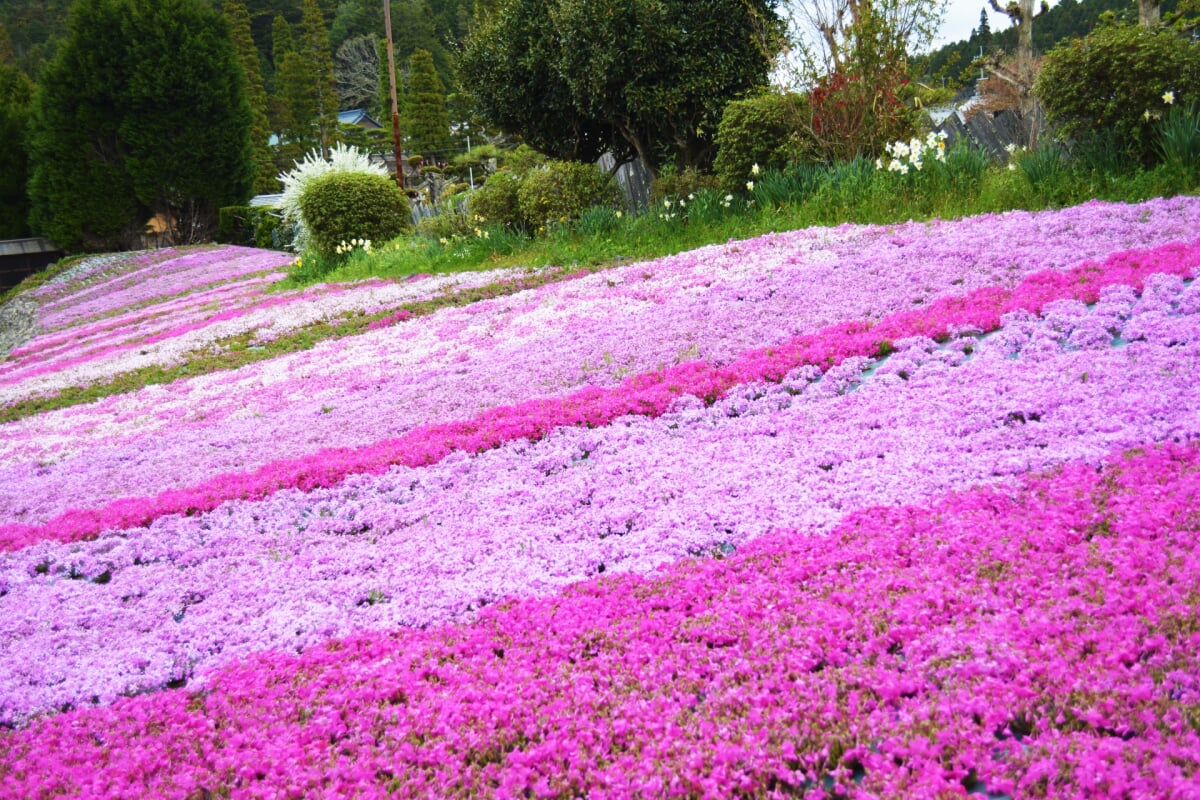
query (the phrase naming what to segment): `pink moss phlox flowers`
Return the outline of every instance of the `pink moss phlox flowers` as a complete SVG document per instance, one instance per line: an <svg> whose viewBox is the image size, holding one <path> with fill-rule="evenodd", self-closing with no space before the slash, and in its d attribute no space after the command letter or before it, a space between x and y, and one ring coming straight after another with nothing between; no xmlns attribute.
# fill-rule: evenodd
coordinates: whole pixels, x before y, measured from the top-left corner
<svg viewBox="0 0 1200 800"><path fill-rule="evenodd" d="M121 700L110 707L64 713L0 735L0 787L14 798L239 795L247 797L563 797L624 798L765 796L934 797L974 790L1024 797L1193 797L1200 778L1200 739L1193 713L1200 704L1200 635L1196 623L1200 565L1195 510L1200 491L1200 449L1166 444L1114 454L1099 470L1089 462L1022 479L1017 486L953 494L929 507L866 508L851 515L828 537L792 536L784 529L725 558L684 561L650 577L626 576L584 582L555 597L492 605L474 624L357 635L292 655L266 652L221 670L203 692L164 692Z"/></svg>
<svg viewBox="0 0 1200 800"><path fill-rule="evenodd" d="M919 334L939 339L958 329L995 330L1002 314L1019 308L1035 312L1052 299L1073 299L1093 303L1104 286L1123 283L1139 286L1149 274L1191 275L1200 263L1200 244L1169 244L1148 250L1116 253L1101 263L1086 263L1064 272L1045 271L1029 276L1010 292L993 287L980 288L963 297L939 299L924 309L891 315L874 326L863 323L845 323L771 347L749 352L723 368L696 361L628 378L616 388L585 387L562 398L538 399L492 409L470 420L420 426L401 436L358 448L327 448L306 457L273 461L251 472L221 474L192 488L167 490L153 497L122 498L95 509L70 509L42 525L11 523L0 527L0 550L13 550L43 539L73 541L91 537L105 530L142 526L164 514L205 512L230 499L255 500L283 488L309 489L332 486L352 473L379 473L391 465L421 466L437 461L452 451L477 452L518 438L537 439L557 427L567 425L601 426L624 414L657 415L663 413L675 398L687 394L713 401L735 385L761 380L777 381L803 363L827 368L852 356L873 355L883 343Z"/></svg>

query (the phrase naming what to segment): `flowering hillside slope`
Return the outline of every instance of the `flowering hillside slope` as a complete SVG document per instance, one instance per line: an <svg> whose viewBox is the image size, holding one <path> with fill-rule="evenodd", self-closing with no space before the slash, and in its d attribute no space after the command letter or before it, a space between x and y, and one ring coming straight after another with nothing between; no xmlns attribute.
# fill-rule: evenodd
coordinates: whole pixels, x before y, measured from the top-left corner
<svg viewBox="0 0 1200 800"><path fill-rule="evenodd" d="M1200 425L1200 198L900 225L808 229L632 264L414 318L399 312L367 332L268 360L0 425L0 761L2 796L772 797L777 796L1200 796L1200 555L1196 514ZM409 300L512 276L510 272L262 293L284 262L280 253L218 248L91 263L38 293L43 332L0 365L4 402L87 382L136 358L167 359L230 335L259 336L351 309L384 312Z"/></svg>

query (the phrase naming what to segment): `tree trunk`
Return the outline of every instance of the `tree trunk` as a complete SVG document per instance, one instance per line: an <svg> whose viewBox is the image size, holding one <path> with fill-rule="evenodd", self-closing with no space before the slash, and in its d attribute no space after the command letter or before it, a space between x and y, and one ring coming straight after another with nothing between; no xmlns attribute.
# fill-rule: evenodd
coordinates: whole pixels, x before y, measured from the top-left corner
<svg viewBox="0 0 1200 800"><path fill-rule="evenodd" d="M1018 39L1016 56L1017 66L1015 84L1019 94L1019 108L1024 139L1023 145L1030 149L1035 149L1041 126L1038 101L1032 90L1034 81L1032 31L1034 12L1034 0L1011 0L1006 8L1001 8L996 0L989 0L991 6L996 10L1007 14L1017 28ZM1139 0L1139 2L1148 2L1151 0Z"/></svg>
<svg viewBox="0 0 1200 800"><path fill-rule="evenodd" d="M1158 25L1160 21L1160 0L1137 0L1139 19L1139 24L1148 27L1154 27Z"/></svg>

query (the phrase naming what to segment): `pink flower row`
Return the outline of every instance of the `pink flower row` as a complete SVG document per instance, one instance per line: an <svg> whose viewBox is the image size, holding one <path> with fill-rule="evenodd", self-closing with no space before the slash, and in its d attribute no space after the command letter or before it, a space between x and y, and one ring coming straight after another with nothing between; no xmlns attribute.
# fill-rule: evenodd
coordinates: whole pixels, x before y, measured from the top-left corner
<svg viewBox="0 0 1200 800"><path fill-rule="evenodd" d="M807 364L828 367L852 356L870 355L891 341L920 335L938 338L962 329L995 330L1002 314L1019 308L1037 312L1050 300L1070 298L1094 303L1104 285L1123 284L1138 287L1150 273L1191 275L1200 263L1199 244L1171 244L1145 252L1131 251L1113 255L1102 264L1085 264L1065 272L1041 272L1027 278L1013 292L994 287L976 290L965 297L940 299L924 310L895 313L874 325L859 322L838 325L767 348L750 351L723 368L696 361L628 378L614 389L588 387L557 398L544 398L492 409L468 421L425 424L402 435L357 448L324 448L311 456L273 461L252 471L219 475L189 488L164 491L155 496L127 497L97 508L69 509L42 525L11 523L0 527L0 549L11 550L45 539L70 541L89 538L104 530L143 526L164 514L192 514L211 510L227 500L255 500L285 488L309 489L333 486L350 474L382 472L392 465L419 466L436 462L452 451L477 452L519 438L536 440L557 427L573 425L599 426L625 414L660 415L682 394L714 400L735 385L764 380L778 381L796 367Z"/></svg>
<svg viewBox="0 0 1200 800"><path fill-rule="evenodd" d="M264 287L284 275L281 271L267 276L252 276L141 307L115 317L68 328L37 338L12 354L0 368L0 402L8 402L110 377L115 373L151 365L170 366L223 337L253 333L266 342L293 328L351 311L373 312L404 302L424 300L453 286L474 286L497 279L495 271L400 282L366 281L350 284L332 284L264 297ZM287 257L280 253L258 251L261 261L281 265Z"/></svg>
<svg viewBox="0 0 1200 800"><path fill-rule="evenodd" d="M204 692L174 691L124 699L107 708L61 714L0 735L0 788L11 797L320 797L625 798L765 796L957 796L967 790L1021 797L1193 797L1200 778L1200 734L1188 711L1200 705L1200 636L1195 625L1200 566L1194 499L1200 491L1200 450L1170 445L1117 454L1099 470L1091 462L1027 478L1015 489L981 489L946 498L931 507L872 508L854 513L827 538L775 533L729 557L685 561L651 577L624 576L590 581L549 599L508 602L486 610L475 624L352 636L295 656L267 652L220 671Z"/></svg>
<svg viewBox="0 0 1200 800"><path fill-rule="evenodd" d="M53 297L41 303L39 320L45 329L52 331L109 315L114 312L152 300L251 276L268 270L276 271L291 260L286 254L239 247L221 246L189 251L168 250L163 253L152 252L116 263L108 262L103 279L88 276L83 286L67 291L74 281L58 287Z"/></svg>
<svg viewBox="0 0 1200 800"><path fill-rule="evenodd" d="M1130 206L1097 203L1039 214L1020 212L955 221L797 231L706 248L423 317L230 372L196 377L0 426L0 522L44 523L72 508L95 507L118 498L186 488L227 472L249 472L279 460L310 457L322 447L358 448L403 435L422 425L471 419L500 405L514 405L539 397L562 397L585 386L616 387L626 376L655 371L700 358L713 365L727 364L749 349L772 345L848 320L870 320L991 285L1011 288L1024 276L1040 270L1060 270L1134 246L1155 246L1193 234L1200 225L1200 198L1177 198Z"/></svg>
<svg viewBox="0 0 1200 800"><path fill-rule="evenodd" d="M1193 378L1200 356L1200 284L1154 274L1139 299L1128 286L1108 286L1092 309L1075 300L1053 300L1038 318L1024 311L1007 313L995 334L954 338L941 346L921 336L895 341L896 351L882 360L853 357L824 372L813 366L797 368L780 383L737 386L711 406L683 397L658 419L630 415L601 428L562 428L534 444L520 439L478 455L454 454L433 465L351 476L332 489L281 491L259 502L228 502L205 514L160 517L145 529L114 531L88 542L41 542L0 558L0 726L72 705L107 704L124 694L154 691L184 680L201 687L220 666L263 650L300 650L349 633L470 619L479 608L507 596L540 597L601 572L647 572L692 553L729 552L784 525L805 535L824 536L849 512L881 505L924 504L942 494L1078 461L1097 464L1114 447L1200 437L1200 385Z"/></svg>

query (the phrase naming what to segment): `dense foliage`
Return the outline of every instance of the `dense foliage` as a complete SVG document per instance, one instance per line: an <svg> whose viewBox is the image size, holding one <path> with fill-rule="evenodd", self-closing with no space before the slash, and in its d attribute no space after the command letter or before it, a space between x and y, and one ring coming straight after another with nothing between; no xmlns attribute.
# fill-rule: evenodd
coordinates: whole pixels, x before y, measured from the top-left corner
<svg viewBox="0 0 1200 800"><path fill-rule="evenodd" d="M30 137L32 222L35 229L64 248L109 248L136 243L147 218L158 214L173 240L190 241L204 236L216 219L217 208L244 200L250 193L254 170L250 138L251 115L242 75L223 18L201 0L165 0L156 4L130 0L82 0L72 10L68 34L43 76L34 105Z"/></svg>
<svg viewBox="0 0 1200 800"><path fill-rule="evenodd" d="M534 147L556 158L589 161L610 150L621 160L639 156L653 171L670 164L680 169L709 165L715 153L713 139L725 102L765 82L771 61L779 46L774 0L711 0L704 2L625 0L604 4L567 0L503 0L494 13L484 15L466 41L459 68L483 119L520 137Z"/></svg>
<svg viewBox="0 0 1200 800"><path fill-rule="evenodd" d="M726 105L716 135L717 155L714 165L714 171L726 191L740 190L755 163L761 167L782 170L789 164L813 156L811 141L806 141L802 133L811 123L811 112L806 95L770 92L740 100L733 101Z"/></svg>
<svg viewBox="0 0 1200 800"><path fill-rule="evenodd" d="M983 50L983 55L992 55L999 51L1014 53L1017 45L1016 27L992 29L983 11L980 24L967 39L946 44L919 59L917 65L917 71L931 79L947 78L948 85L971 85L979 74L978 68L972 66ZM1130 0L1059 0L1043 13L1039 13L1033 26L1033 48L1038 53L1044 53L1066 40L1085 37L1094 30L1105 14L1119 15L1123 20L1133 22L1138 19L1135 4ZM1178 0L1167 0L1161 4L1164 15L1178 9Z"/></svg>
<svg viewBox="0 0 1200 800"><path fill-rule="evenodd" d="M21 237L28 234L28 199L26 193L28 166L26 131L33 88L31 82L15 67L0 61L0 142L4 142L4 147L0 149L0 230L0 239Z"/></svg>
<svg viewBox="0 0 1200 800"><path fill-rule="evenodd" d="M1060 137L1084 140L1099 137L1112 137L1119 148L1141 163L1153 163L1157 141L1155 125L1170 105L1200 102L1200 43L1195 43L1169 29L1149 29L1140 25L1112 24L1100 27L1086 38L1068 42L1047 54L1035 89Z"/></svg>
<svg viewBox="0 0 1200 800"><path fill-rule="evenodd" d="M353 240L385 242L394 238L410 226L410 207L406 194L389 178L381 175L359 172L331 172L316 178L307 185L300 198L301 212L310 236L311 247L325 257L334 255L340 247Z"/></svg>
<svg viewBox="0 0 1200 800"><path fill-rule="evenodd" d="M431 161L440 161L449 157L450 133L450 119L446 103L444 87L435 69L432 54L424 50L417 50L410 59L409 84L405 106L406 118L405 132L407 136L410 152L423 155Z"/></svg>
<svg viewBox="0 0 1200 800"><path fill-rule="evenodd" d="M244 79L247 97L252 113L251 138L254 154L255 174L253 190L257 193L271 193L277 189L276 170L269 142L270 131L267 114L268 104L261 71L259 55L251 34L250 17L243 0L225 0L223 6L224 13L229 26L231 38Z"/></svg>
<svg viewBox="0 0 1200 800"><path fill-rule="evenodd" d="M561 162L553 161L526 174L518 190L518 201L522 217L532 227L547 226L577 218L587 209L596 206L614 206L619 200L616 178L593 165L574 162Z"/></svg>
<svg viewBox="0 0 1200 800"><path fill-rule="evenodd" d="M521 185L521 179L516 173L509 171L500 171L488 177L485 183L474 191L469 197L469 209L472 216L477 217L479 222L511 228L517 228L522 224L522 218L518 193Z"/></svg>

